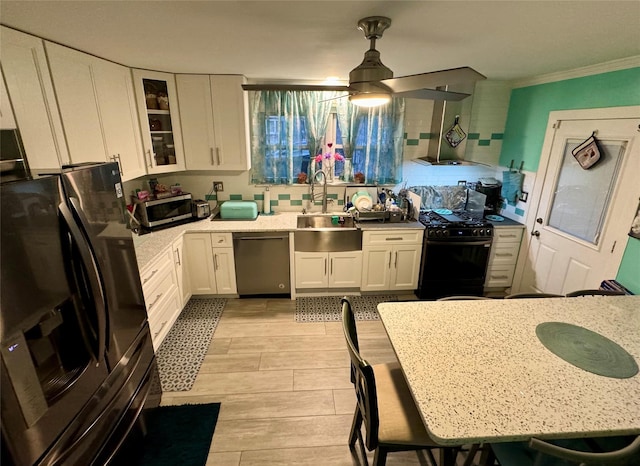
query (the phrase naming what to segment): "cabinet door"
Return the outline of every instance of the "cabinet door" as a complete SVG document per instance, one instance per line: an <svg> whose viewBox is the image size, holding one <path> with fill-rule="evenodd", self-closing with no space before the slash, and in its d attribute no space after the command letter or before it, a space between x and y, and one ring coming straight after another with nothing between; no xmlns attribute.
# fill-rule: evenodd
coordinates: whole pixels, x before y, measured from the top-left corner
<svg viewBox="0 0 640 466"><path fill-rule="evenodd" d="M4 79L0 72L0 129L15 129L17 128L14 117L9 98Z"/></svg>
<svg viewBox="0 0 640 466"><path fill-rule="evenodd" d="M173 243L173 256L177 279L180 298L182 306L185 306L191 295L191 290L189 277L187 268L184 264L184 237L181 237Z"/></svg>
<svg viewBox="0 0 640 466"><path fill-rule="evenodd" d="M108 160L108 155L101 125L101 120L95 78L95 73L92 56L53 43L45 42L51 74L56 93L59 109L62 119L70 156L71 163L96 162L104 162Z"/></svg>
<svg viewBox="0 0 640 466"><path fill-rule="evenodd" d="M234 257L233 248L213 248L213 256L217 289L217 294L236 294L237 292Z"/></svg>
<svg viewBox="0 0 640 466"><path fill-rule="evenodd" d="M326 288L328 285L328 253L322 252L295 252L295 288L299 289L312 288Z"/></svg>
<svg viewBox="0 0 640 466"><path fill-rule="evenodd" d="M184 138L185 163L188 170L211 170L216 168L217 162L216 156L219 157L214 130L213 113L210 80L208 75L176 75L176 81L180 111L181 124Z"/></svg>
<svg viewBox="0 0 640 466"><path fill-rule="evenodd" d="M390 262L392 253L391 249L383 247L369 247L363 248L362 255L362 280L361 291L383 291L389 289L390 279Z"/></svg>
<svg viewBox="0 0 640 466"><path fill-rule="evenodd" d="M408 245L406 246L395 246L392 252L392 265L390 289L395 290L413 290L417 288L420 262L421 258L421 245Z"/></svg>
<svg viewBox="0 0 640 466"><path fill-rule="evenodd" d="M334 288L358 288L361 286L362 266L362 251L348 251L350 252L329 253L329 287Z"/></svg>
<svg viewBox="0 0 640 466"><path fill-rule="evenodd" d="M249 132L248 117L248 93L243 91L241 86L245 77L236 75L212 75L210 77L213 112L213 121L215 129L217 170L245 171L250 168L249 144L248 139Z"/></svg>
<svg viewBox="0 0 640 466"><path fill-rule="evenodd" d="M7 87L29 164L32 169L58 167L62 163L69 163L69 157L66 143L56 103L54 90L49 72L43 43L41 39L1 26L0 48L1 64Z"/></svg>
<svg viewBox="0 0 640 466"><path fill-rule="evenodd" d="M189 233L184 236L185 252L185 258L191 285L191 291L193 295L206 294L217 294L216 281L211 241L211 235L208 233Z"/></svg>
<svg viewBox="0 0 640 466"><path fill-rule="evenodd" d="M95 76L102 124L109 159L119 161L122 180L127 181L145 175L146 169L143 150L132 78L129 68L93 57Z"/></svg>
<svg viewBox="0 0 640 466"><path fill-rule="evenodd" d="M179 171L185 169L182 137L178 102L174 74L142 70L133 70L133 77L145 158L148 174L158 174Z"/></svg>

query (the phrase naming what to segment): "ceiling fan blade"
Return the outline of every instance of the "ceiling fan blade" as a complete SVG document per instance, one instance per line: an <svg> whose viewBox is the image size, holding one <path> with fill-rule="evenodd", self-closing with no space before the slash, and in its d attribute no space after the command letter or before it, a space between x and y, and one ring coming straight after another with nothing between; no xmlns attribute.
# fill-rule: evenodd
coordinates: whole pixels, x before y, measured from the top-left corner
<svg viewBox="0 0 640 466"><path fill-rule="evenodd" d="M410 98L434 100L459 101L469 96L470 94L440 90L430 89L417 89L408 91L393 93L393 97Z"/></svg>
<svg viewBox="0 0 640 466"><path fill-rule="evenodd" d="M251 90L256 91L264 90L271 91L350 91L349 86L339 85L313 85L291 84L270 84L242 84L242 88L247 91Z"/></svg>
<svg viewBox="0 0 640 466"><path fill-rule="evenodd" d="M395 93L403 92L428 88L426 89L449 85L465 83L473 83L479 80L487 79L486 77L469 67L462 67L453 69L437 71L395 78L386 79L379 81L390 88Z"/></svg>
<svg viewBox="0 0 640 466"><path fill-rule="evenodd" d="M345 95L341 95L334 97L333 97L326 99L321 100L318 102L325 102L339 99L344 98L349 96L349 94L343 94Z"/></svg>

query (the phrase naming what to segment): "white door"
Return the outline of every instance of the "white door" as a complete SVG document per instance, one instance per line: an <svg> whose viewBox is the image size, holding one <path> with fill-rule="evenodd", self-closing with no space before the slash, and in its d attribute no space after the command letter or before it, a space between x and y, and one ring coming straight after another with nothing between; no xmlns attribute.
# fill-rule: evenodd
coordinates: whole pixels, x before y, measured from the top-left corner
<svg viewBox="0 0 640 466"><path fill-rule="evenodd" d="M628 233L640 193L638 178L640 171L640 107L629 107L616 113L614 109L581 111L576 113L595 112L595 118L563 119L551 120L545 141L538 176L544 177L535 218L529 225L531 236L519 291L565 294L579 289L598 288L602 280L615 278L626 243ZM602 155L599 162L588 169L582 169L571 152L594 132ZM601 118L597 116L608 113L621 117Z"/></svg>

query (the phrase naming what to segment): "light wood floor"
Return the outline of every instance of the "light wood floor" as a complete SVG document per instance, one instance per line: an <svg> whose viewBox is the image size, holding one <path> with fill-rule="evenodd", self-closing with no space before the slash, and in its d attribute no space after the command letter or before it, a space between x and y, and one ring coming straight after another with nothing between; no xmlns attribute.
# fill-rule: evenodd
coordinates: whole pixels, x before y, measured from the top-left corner
<svg viewBox="0 0 640 466"><path fill-rule="evenodd" d="M295 301L287 299L229 299L193 388L187 392L168 392L163 394L162 405L218 402L222 404L206 466L239 466L262 465L349 466L359 464L351 455L347 441L355 405L355 393L349 379L349 361L340 322L295 323ZM358 321L357 325L362 355L372 364L395 361L395 355L380 321ZM390 453L387 462L389 466L426 464L415 452Z"/></svg>

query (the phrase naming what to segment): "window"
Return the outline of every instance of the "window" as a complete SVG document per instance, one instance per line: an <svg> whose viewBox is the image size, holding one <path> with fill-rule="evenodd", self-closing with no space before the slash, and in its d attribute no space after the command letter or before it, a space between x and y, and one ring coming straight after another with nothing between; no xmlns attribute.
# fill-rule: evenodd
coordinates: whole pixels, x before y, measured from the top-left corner
<svg viewBox="0 0 640 466"><path fill-rule="evenodd" d="M322 167L314 161L316 155L326 153L339 154L345 159L333 163L334 181L352 182L355 173L362 173L367 183L396 184L402 179L401 170L404 124L404 100L396 99L386 106L370 109L353 106L340 93L324 92L261 91L250 93L251 111L251 134L252 182L258 184L293 184L310 178L313 170Z"/></svg>

